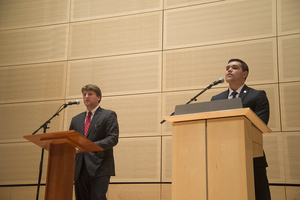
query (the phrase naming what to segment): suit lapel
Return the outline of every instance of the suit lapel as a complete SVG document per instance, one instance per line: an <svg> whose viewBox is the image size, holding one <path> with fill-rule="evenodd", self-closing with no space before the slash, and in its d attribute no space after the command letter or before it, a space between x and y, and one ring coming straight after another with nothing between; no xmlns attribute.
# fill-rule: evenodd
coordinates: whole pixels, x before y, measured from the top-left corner
<svg viewBox="0 0 300 200"><path fill-rule="evenodd" d="M249 92L249 88L246 84L242 89L241 92L239 96L242 100L242 103L245 97L246 97Z"/></svg>
<svg viewBox="0 0 300 200"><path fill-rule="evenodd" d="M79 120L79 124L82 124L82 126L79 126L79 130L80 128L79 133L84 136L84 128L85 118L86 112L82 112L84 113L80 113L82 114L78 117L80 117Z"/></svg>
<svg viewBox="0 0 300 200"><path fill-rule="evenodd" d="M222 99L228 99L229 93L229 89L220 94L222 95L221 98Z"/></svg>

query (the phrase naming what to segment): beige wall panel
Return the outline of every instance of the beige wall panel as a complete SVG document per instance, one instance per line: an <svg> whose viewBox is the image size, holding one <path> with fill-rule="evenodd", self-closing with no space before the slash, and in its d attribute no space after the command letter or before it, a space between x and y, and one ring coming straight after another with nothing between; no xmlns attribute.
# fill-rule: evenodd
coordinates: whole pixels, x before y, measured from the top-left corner
<svg viewBox="0 0 300 200"><path fill-rule="evenodd" d="M26 187L12 187L12 192L11 199L9 200L21 200L19 199L26 200L31 200L36 199L37 190L37 186L33 186L29 187L30 186ZM39 195L39 199L44 199L45 195L45 186L40 186Z"/></svg>
<svg viewBox="0 0 300 200"><path fill-rule="evenodd" d="M284 186L269 186L271 195L271 199L274 200L284 200L286 199L285 188Z"/></svg>
<svg viewBox="0 0 300 200"><path fill-rule="evenodd" d="M79 93L81 87L92 82L100 86L104 96L126 94L139 93L160 92L161 88L161 70L162 56L161 52L156 52L152 53L136 54L130 55L99 58L73 61L69 62L67 85L67 98L71 98L78 97Z"/></svg>
<svg viewBox="0 0 300 200"><path fill-rule="evenodd" d="M162 46L162 12L159 11L150 13L105 19L83 22L74 23L70 24L70 32L71 36L70 40L69 59L75 59L91 57L112 55L134 53L140 52L161 50Z"/></svg>
<svg viewBox="0 0 300 200"><path fill-rule="evenodd" d="M10 197L11 199L11 195L12 187L0 187L0 199L3 200L11 200Z"/></svg>
<svg viewBox="0 0 300 200"><path fill-rule="evenodd" d="M138 0L140 1L132 0L121 1L119 0L100 0L102 1L94 0L88 0L84 1L78 0L72 0L71 5L71 21L76 21L93 19L111 17L115 16L126 15L144 12L154 11L158 10L162 10L162 0Z"/></svg>
<svg viewBox="0 0 300 200"><path fill-rule="evenodd" d="M110 200L160 200L161 191L160 187L162 186L159 184L110 184L108 189L107 198Z"/></svg>
<svg viewBox="0 0 300 200"><path fill-rule="evenodd" d="M294 0L288 0L290 1L284 0L278 0L278 33L279 35L295 33L300 33L300 22L299 24L300 18L300 1Z"/></svg>
<svg viewBox="0 0 300 200"><path fill-rule="evenodd" d="M3 0L0 3L0 11L1 15L0 20L0 30L27 27L46 25L60 23L64 23L68 22L69 18L70 2L69 0L45 0L41 1L37 0L15 1Z"/></svg>
<svg viewBox="0 0 300 200"><path fill-rule="evenodd" d="M0 114L1 128L0 135L1 137L0 142L3 143L7 142L28 141L22 138L25 135L30 135L36 130L43 124L53 116L58 109L65 101L46 101L44 102L23 103L15 104L4 104L0 105ZM51 128L46 131L51 132L61 131L63 123L63 111L61 115L51 120L51 123L47 126ZM43 129L42 129L37 133L43 133Z"/></svg>
<svg viewBox="0 0 300 200"><path fill-rule="evenodd" d="M172 136L163 136L162 139L162 182L172 182ZM164 122L167 123L169 122Z"/></svg>
<svg viewBox="0 0 300 200"><path fill-rule="evenodd" d="M29 101L54 100L52 99L64 99L65 97L66 74L67 68L67 62L55 62L53 63L48 63L29 65L16 66L6 67L0 67L0 92L1 94L0 99L0 103L9 103Z"/></svg>
<svg viewBox="0 0 300 200"><path fill-rule="evenodd" d="M30 63L45 62L55 61L66 60L67 56L68 35L69 25L59 25L25 29L21 29L5 31L0 31L0 66L9 65L13 65Z"/></svg>
<svg viewBox="0 0 300 200"><path fill-rule="evenodd" d="M199 4L216 3L214 2L225 1L223 0L164 0L164 8L167 9L179 7L184 6L190 6Z"/></svg>
<svg viewBox="0 0 300 200"><path fill-rule="evenodd" d="M120 128L120 137L144 136L148 136L161 135L161 127L160 123L161 109L161 94L155 94L131 95L126 96L114 97L108 97L104 99L103 98L102 107L109 109L116 111Z"/></svg>
<svg viewBox="0 0 300 200"><path fill-rule="evenodd" d="M286 200L299 200L300 198L300 190L299 186L297 187L287 186L286 189Z"/></svg>
<svg viewBox="0 0 300 200"><path fill-rule="evenodd" d="M251 1L224 1L220 3L212 4L206 4L197 6L193 6L180 9L166 10L165 15L164 28L165 32L164 37L164 49L194 46L228 42L261 38L275 36L276 32L276 19L275 15L276 11L276 2L272 0L258 1Z"/></svg>
<svg viewBox="0 0 300 200"><path fill-rule="evenodd" d="M160 123L161 117L161 94L145 94L143 95L134 95L114 97L103 97L100 104L101 107L107 109L114 110L118 116L118 120L120 131L120 137L145 136L161 135L161 127ZM86 110L84 105L81 100L82 104L78 106L71 107L66 110L65 122L64 126L64 130L68 130L72 117ZM80 91L77 92L80 93Z"/></svg>
<svg viewBox="0 0 300 200"><path fill-rule="evenodd" d="M282 130L285 131L289 131L300 130L300 123L299 125L300 117L299 115L300 111L300 106L299 101L300 95L299 90L300 92L300 82L293 82L289 83L280 83L280 103L281 107L282 125Z"/></svg>
<svg viewBox="0 0 300 200"><path fill-rule="evenodd" d="M34 184L38 184L39 169L41 154L42 149L36 145L32 143L26 142L27 143L22 143L0 144L0 185ZM46 150L45 152L43 170L42 183L45 183L47 170L48 153Z"/></svg>
<svg viewBox="0 0 300 200"><path fill-rule="evenodd" d="M283 145L285 170L286 174L286 183L293 184L300 184L300 170L299 172L300 166L300 144L299 146L300 140L300 132L287 132L282 135L283 139Z"/></svg>
<svg viewBox="0 0 300 200"><path fill-rule="evenodd" d="M300 81L300 71L299 67L300 59L300 34L295 35L279 37L278 40L278 44L279 50L278 48L279 60L279 79L281 82L292 81ZM299 15L300 17L300 12Z"/></svg>
<svg viewBox="0 0 300 200"><path fill-rule="evenodd" d="M166 91L190 89L195 89L201 87L205 88L211 83L221 77L224 77L225 73L225 68L229 59L234 58L239 58L245 61L248 65L250 69L250 73L247 79L247 84L254 84L273 83L278 81L277 68L277 64L276 41L274 37L270 39L266 39L218 45L203 47L191 48L176 50L164 51L163 64L163 90Z"/></svg>
<svg viewBox="0 0 300 200"><path fill-rule="evenodd" d="M161 191L162 193L161 200L172 200L172 184L164 184L160 185L162 186L162 191Z"/></svg>
<svg viewBox="0 0 300 200"><path fill-rule="evenodd" d="M285 183L285 174L284 163L283 148L282 133L280 132L271 133L263 134L263 148L265 152L268 165L267 170L267 174L269 182L270 183Z"/></svg>
<svg viewBox="0 0 300 200"><path fill-rule="evenodd" d="M141 137L137 138L120 138L118 145L114 149L114 154L116 166L116 176L111 178L111 182L160 182L161 168L161 137Z"/></svg>

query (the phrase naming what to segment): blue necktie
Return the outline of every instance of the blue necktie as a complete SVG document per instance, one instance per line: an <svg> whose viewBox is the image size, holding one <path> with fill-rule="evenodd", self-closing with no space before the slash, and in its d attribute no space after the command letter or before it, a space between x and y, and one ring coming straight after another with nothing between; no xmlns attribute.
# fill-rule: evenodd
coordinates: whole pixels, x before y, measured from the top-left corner
<svg viewBox="0 0 300 200"><path fill-rule="evenodd" d="M232 97L232 98L236 98L236 95L239 94L235 91L234 91L231 93Z"/></svg>

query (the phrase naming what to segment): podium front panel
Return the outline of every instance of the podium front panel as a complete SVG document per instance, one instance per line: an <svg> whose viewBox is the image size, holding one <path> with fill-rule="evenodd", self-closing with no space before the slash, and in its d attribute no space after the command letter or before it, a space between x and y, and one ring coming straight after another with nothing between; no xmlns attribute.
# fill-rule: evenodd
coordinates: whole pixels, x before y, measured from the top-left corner
<svg viewBox="0 0 300 200"><path fill-rule="evenodd" d="M207 199L206 171L206 130L205 119L200 121L192 121L188 122L174 123L172 129L172 187L172 200L176 200L189 199L194 200L203 199Z"/></svg>
<svg viewBox="0 0 300 200"><path fill-rule="evenodd" d="M47 171L46 189L45 194L45 200L58 200L56 199L72 200L73 190L73 184L75 168L75 161L76 151L74 147L70 144L66 142L67 143L55 144L49 144L48 168Z"/></svg>
<svg viewBox="0 0 300 200"><path fill-rule="evenodd" d="M207 180L209 200L218 200L222 199L239 200L250 200L255 199L254 192L253 160L252 139L252 129L253 127L250 121L244 117L230 117L232 118L212 119L207 121L207 164L208 176Z"/></svg>

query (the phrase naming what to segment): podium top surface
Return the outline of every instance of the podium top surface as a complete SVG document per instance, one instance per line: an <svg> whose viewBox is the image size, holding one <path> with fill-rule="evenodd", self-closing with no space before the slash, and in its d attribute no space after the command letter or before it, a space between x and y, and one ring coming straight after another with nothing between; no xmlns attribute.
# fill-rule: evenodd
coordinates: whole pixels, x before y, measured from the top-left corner
<svg viewBox="0 0 300 200"><path fill-rule="evenodd" d="M188 104L179 105L175 106L175 114L173 115L179 115L196 113L207 112L217 111L233 109L243 108L242 102L241 98L234 98L232 99L223 99L211 101L203 102Z"/></svg>
<svg viewBox="0 0 300 200"><path fill-rule="evenodd" d="M247 118L263 133L270 133L272 132L258 116L249 108L241 108L239 109L235 109L216 111L209 112L195 113L182 115L178 115L166 117L164 119L169 122L171 123L175 123L179 122L188 121L203 120L207 119L226 118L230 117L243 116Z"/></svg>
<svg viewBox="0 0 300 200"><path fill-rule="evenodd" d="M49 151L50 144L54 144L69 143L77 149L76 153L88 152L103 151L103 149L90 140L86 138L77 132L73 130L69 131L65 131L48 133L32 135L27 135L22 137L41 147Z"/></svg>

